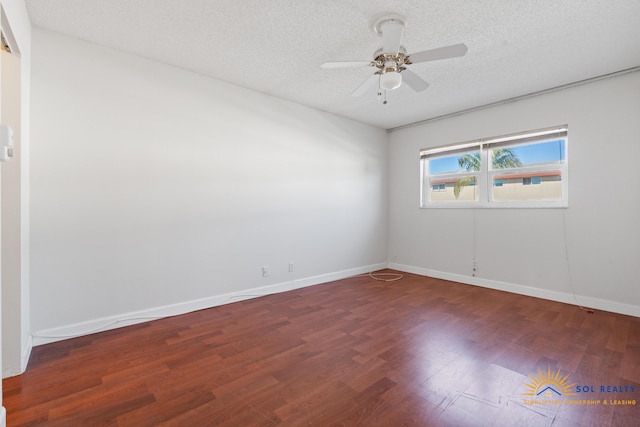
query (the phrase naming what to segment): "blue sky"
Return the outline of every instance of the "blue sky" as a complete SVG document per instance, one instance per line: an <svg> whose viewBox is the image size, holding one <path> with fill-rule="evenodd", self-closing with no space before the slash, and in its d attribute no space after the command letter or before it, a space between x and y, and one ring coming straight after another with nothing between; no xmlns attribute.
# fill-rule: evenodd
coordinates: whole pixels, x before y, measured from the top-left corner
<svg viewBox="0 0 640 427"><path fill-rule="evenodd" d="M564 139L560 139L536 144L530 144L512 148L512 150L525 166L529 164L544 162L558 162L565 159L565 148ZM460 170L457 159L461 156L458 154L456 155L433 159L429 161L430 174L438 174L455 172Z"/></svg>

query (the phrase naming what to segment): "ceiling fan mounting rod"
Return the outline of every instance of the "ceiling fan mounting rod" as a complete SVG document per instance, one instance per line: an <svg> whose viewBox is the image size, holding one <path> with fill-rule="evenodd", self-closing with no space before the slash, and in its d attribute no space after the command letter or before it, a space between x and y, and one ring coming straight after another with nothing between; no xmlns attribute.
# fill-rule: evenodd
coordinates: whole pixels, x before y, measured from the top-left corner
<svg viewBox="0 0 640 427"><path fill-rule="evenodd" d="M386 23L392 22L404 28L406 24L405 18L398 14L389 14L391 15L386 15L380 18L375 22L373 27L374 31L377 35L382 36L383 30L382 26Z"/></svg>

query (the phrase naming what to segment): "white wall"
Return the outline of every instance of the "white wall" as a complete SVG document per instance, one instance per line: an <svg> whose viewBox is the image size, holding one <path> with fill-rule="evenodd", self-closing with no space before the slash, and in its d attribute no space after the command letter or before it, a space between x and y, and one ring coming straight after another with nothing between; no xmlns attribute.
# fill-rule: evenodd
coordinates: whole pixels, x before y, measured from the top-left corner
<svg viewBox="0 0 640 427"><path fill-rule="evenodd" d="M640 229L637 218L640 211L640 195L635 191L640 151L640 73L637 72L399 130L390 133L390 204L389 255L394 267L422 274L573 303L640 316ZM419 149L551 126L569 124L569 209L419 209ZM473 257L479 262L476 277L472 277Z"/></svg>
<svg viewBox="0 0 640 427"><path fill-rule="evenodd" d="M169 312L176 304L194 308L190 301L212 304L212 297L232 294L231 301L247 290L272 285L279 291L364 271L385 261L387 212L387 132L172 67L36 28L33 32L32 101L31 249L32 322L36 344L53 340L52 336L81 333L134 316ZM263 279L261 266L270 266L271 275ZM288 262L295 262L294 273L288 272Z"/></svg>

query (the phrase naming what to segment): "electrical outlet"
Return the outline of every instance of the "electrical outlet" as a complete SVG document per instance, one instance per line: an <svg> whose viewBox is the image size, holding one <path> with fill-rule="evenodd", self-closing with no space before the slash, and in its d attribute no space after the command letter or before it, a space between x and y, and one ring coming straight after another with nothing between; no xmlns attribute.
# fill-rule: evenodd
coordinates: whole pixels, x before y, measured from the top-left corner
<svg viewBox="0 0 640 427"><path fill-rule="evenodd" d="M263 266L262 269L262 277L268 277L270 272L270 271L268 266Z"/></svg>
<svg viewBox="0 0 640 427"><path fill-rule="evenodd" d="M294 262L290 261L292 262L289 262L288 266L288 270L290 273L294 271Z"/></svg>

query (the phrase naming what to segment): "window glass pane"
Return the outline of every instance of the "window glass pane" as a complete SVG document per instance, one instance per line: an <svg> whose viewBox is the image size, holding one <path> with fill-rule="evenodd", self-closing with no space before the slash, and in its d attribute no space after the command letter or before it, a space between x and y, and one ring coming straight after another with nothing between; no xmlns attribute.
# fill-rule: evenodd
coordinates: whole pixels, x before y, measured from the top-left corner
<svg viewBox="0 0 640 427"><path fill-rule="evenodd" d="M546 164L559 164L564 162L565 158L565 139L557 139L557 140L513 146L494 148L490 150L492 162L491 166L492 170L531 166Z"/></svg>
<svg viewBox="0 0 640 427"><path fill-rule="evenodd" d="M480 151L476 150L477 151L472 151L455 155L430 158L429 161L429 175L435 175L448 174L465 171L480 171Z"/></svg>
<svg viewBox="0 0 640 427"><path fill-rule="evenodd" d="M562 178L561 171L552 171L538 172L534 175L530 173L513 173L493 176L492 200L497 201L505 201L562 200Z"/></svg>
<svg viewBox="0 0 640 427"><path fill-rule="evenodd" d="M446 177L435 177L430 179L429 191L428 198L430 202L469 202L478 200L478 195L477 178L473 176L450 175Z"/></svg>

